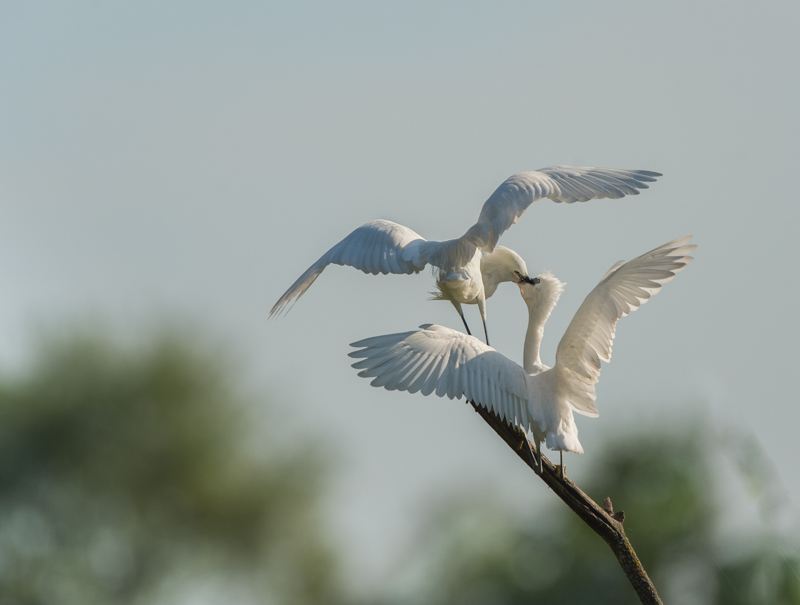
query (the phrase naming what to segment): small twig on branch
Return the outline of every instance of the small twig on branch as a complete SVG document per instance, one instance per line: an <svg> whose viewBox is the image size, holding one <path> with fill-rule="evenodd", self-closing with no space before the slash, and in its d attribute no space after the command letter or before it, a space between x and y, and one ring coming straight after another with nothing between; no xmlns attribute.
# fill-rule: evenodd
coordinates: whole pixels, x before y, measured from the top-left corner
<svg viewBox="0 0 800 605"><path fill-rule="evenodd" d="M534 446L521 431L507 424L487 409L470 402L476 411L533 471L596 533L609 545L643 605L664 605L625 534L622 523L625 517L624 512L614 513L610 498L605 498L604 509L600 507L570 480L559 476L557 468L546 457L542 457L542 474L534 457Z"/></svg>

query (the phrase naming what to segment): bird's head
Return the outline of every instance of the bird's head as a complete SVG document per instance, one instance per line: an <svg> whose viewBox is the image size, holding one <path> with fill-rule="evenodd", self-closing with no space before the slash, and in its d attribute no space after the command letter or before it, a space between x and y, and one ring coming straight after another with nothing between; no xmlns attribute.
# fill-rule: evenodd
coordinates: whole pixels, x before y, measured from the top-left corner
<svg viewBox="0 0 800 605"><path fill-rule="evenodd" d="M549 271L545 271L538 276L517 282L522 296L529 307L536 307L540 309L545 309L548 315L559 299L564 289L565 283L560 281Z"/></svg>
<svg viewBox="0 0 800 605"><path fill-rule="evenodd" d="M487 292L487 297L493 294L498 284L503 282L528 283L532 281L530 277L524 260L514 251L498 245L492 252L483 256L481 260L481 271L484 282L484 287Z"/></svg>

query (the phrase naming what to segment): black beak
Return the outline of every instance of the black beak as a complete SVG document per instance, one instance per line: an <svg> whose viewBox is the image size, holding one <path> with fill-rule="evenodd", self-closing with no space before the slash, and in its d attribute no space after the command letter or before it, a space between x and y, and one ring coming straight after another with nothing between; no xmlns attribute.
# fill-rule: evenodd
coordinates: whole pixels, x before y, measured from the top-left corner
<svg viewBox="0 0 800 605"><path fill-rule="evenodd" d="M527 283L532 285L536 285L540 283L540 279L537 277L522 276L520 282L521 283Z"/></svg>

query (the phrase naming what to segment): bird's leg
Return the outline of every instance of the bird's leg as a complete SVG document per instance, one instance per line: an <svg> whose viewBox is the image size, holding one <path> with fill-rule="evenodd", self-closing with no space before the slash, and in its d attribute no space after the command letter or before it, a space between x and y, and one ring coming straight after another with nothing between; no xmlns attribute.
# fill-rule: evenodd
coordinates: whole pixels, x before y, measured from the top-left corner
<svg viewBox="0 0 800 605"><path fill-rule="evenodd" d="M541 442L536 442L536 446L538 454L538 471L540 475L543 473L543 464L542 459L543 453L541 447Z"/></svg>
<svg viewBox="0 0 800 605"><path fill-rule="evenodd" d="M521 445L527 445L535 465L533 469L537 475L542 475L542 470L541 451L536 443L531 448L530 442L526 437Z"/></svg>
<svg viewBox="0 0 800 605"><path fill-rule="evenodd" d="M563 451L559 450L560 459L560 463L559 470L561 480L565 479L565 467L563 461Z"/></svg>
<svg viewBox="0 0 800 605"><path fill-rule="evenodd" d="M541 442L535 441L536 453L534 459L537 465L538 469L537 474L541 476L543 473L543 464L542 457L543 455L541 447Z"/></svg>
<svg viewBox="0 0 800 605"><path fill-rule="evenodd" d="M471 332L468 326L465 318L463 314L459 308L459 313L467 333L467 334L471 336Z"/></svg>
<svg viewBox="0 0 800 605"><path fill-rule="evenodd" d="M485 341L488 347L489 345L490 347L488 333L486 322L485 297L483 292L481 291L477 298L477 302L482 320L484 329L485 337Z"/></svg>
<svg viewBox="0 0 800 605"><path fill-rule="evenodd" d="M465 328L468 335L472 335L470 330L467 324L465 317L463 313L462 307L460 303L452 302L455 307L458 313L461 318Z"/></svg>
<svg viewBox="0 0 800 605"><path fill-rule="evenodd" d="M471 336L472 335L470 330L468 326L465 318L462 312L460 315L463 323L465 327L467 334Z"/></svg>

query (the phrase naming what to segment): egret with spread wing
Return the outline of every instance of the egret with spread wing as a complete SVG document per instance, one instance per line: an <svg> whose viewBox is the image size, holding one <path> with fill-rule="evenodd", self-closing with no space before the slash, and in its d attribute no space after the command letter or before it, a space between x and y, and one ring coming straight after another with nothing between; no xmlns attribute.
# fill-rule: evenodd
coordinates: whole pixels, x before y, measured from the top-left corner
<svg viewBox="0 0 800 605"><path fill-rule="evenodd" d="M349 355L360 360L353 364L362 377L372 378L372 386L458 399L463 397L494 412L507 422L531 431L540 457L542 440L552 450L583 453L572 412L597 418L595 383L599 380L601 360L609 362L617 321L646 302L694 258L687 255L697 247L689 244L690 236L672 241L628 262L620 261L611 268L583 302L568 327L557 348L555 365L551 368L541 362L539 351L545 323L563 291L564 284L548 272L518 284L529 311L528 329L525 337L522 367L473 337L438 325L424 325L417 331L373 337L351 344L358 349Z"/></svg>
<svg viewBox="0 0 800 605"><path fill-rule="evenodd" d="M410 229L394 222L381 219L369 222L355 230L332 248L302 274L270 310L270 318L301 297L329 264L351 266L371 274L416 274L428 265L435 267L437 292L435 299L451 301L460 316L469 335L470 333L461 304L477 304L482 318L487 343L485 300L493 294L500 282L526 283L527 270L520 256L509 249L497 246L500 236L521 217L530 204L545 197L557 202L571 203L603 198L621 198L627 195L636 195L661 174L652 171L559 166L553 166L534 171L514 174L501 184L484 204L477 222L460 238L444 241L428 241Z"/></svg>

